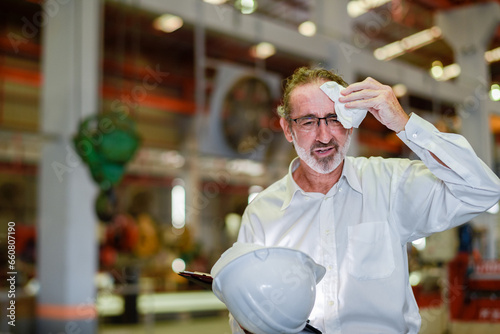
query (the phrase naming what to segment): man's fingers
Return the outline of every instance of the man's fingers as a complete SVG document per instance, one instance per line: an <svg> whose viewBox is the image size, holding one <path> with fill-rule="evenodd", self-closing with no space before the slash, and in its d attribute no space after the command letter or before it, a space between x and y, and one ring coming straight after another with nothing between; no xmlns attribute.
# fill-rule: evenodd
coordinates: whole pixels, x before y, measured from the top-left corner
<svg viewBox="0 0 500 334"><path fill-rule="evenodd" d="M378 91L368 89L364 89L359 91L355 91L346 96L343 96L339 97L339 101L343 103L346 103L359 100L364 100L373 98L379 95L381 93Z"/></svg>
<svg viewBox="0 0 500 334"><path fill-rule="evenodd" d="M379 88L385 85L383 85L374 79L370 77L369 77L364 80L363 81L354 83L350 85L341 91L341 95L348 95L354 92L369 89L381 89Z"/></svg>

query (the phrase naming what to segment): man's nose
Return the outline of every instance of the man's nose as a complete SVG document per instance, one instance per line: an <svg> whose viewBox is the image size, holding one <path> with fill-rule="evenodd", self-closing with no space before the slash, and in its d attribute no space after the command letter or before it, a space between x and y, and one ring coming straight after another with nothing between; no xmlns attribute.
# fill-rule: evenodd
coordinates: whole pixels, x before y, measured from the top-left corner
<svg viewBox="0 0 500 334"><path fill-rule="evenodd" d="M329 142L331 138L331 133L327 124L327 123L326 119L318 119L319 123L318 125L316 139L321 142Z"/></svg>

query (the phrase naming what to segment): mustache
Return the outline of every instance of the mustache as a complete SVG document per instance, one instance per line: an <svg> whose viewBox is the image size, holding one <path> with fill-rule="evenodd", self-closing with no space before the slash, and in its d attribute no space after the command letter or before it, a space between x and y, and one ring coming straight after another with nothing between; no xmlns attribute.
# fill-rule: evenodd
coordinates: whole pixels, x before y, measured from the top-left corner
<svg viewBox="0 0 500 334"><path fill-rule="evenodd" d="M312 151L319 148L319 149L327 147L334 147L337 152L339 148L339 144L332 138L328 143L317 142L312 145L310 149L312 153Z"/></svg>

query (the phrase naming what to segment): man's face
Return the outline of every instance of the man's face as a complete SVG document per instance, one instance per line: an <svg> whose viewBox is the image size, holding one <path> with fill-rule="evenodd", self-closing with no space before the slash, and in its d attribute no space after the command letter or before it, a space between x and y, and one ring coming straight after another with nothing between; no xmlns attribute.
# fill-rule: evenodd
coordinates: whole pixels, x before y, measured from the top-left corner
<svg viewBox="0 0 500 334"><path fill-rule="evenodd" d="M317 173L326 174L330 173L336 169L344 159L349 147L351 137L352 129L346 129L340 124L332 125L326 125L324 120L321 120L319 126L314 126L312 130L306 131L293 121L290 123L286 120L282 118L280 122L288 141L293 143L299 158ZM315 116L320 118L335 114L334 102L324 93L319 88L322 83L312 83L295 88L292 93L290 100L291 110L291 119L295 119L307 116Z"/></svg>

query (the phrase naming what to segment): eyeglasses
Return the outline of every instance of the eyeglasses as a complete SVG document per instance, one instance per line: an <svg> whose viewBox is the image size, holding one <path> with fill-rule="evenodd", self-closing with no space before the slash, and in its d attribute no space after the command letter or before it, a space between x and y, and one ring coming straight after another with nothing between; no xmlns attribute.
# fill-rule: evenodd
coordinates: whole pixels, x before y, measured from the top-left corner
<svg viewBox="0 0 500 334"><path fill-rule="evenodd" d="M315 131L319 128L321 120L325 120L325 124L330 130L334 130L339 129L344 127L342 125L335 114L330 114L325 117L306 116L294 119L290 119L295 122L300 130L307 132Z"/></svg>

